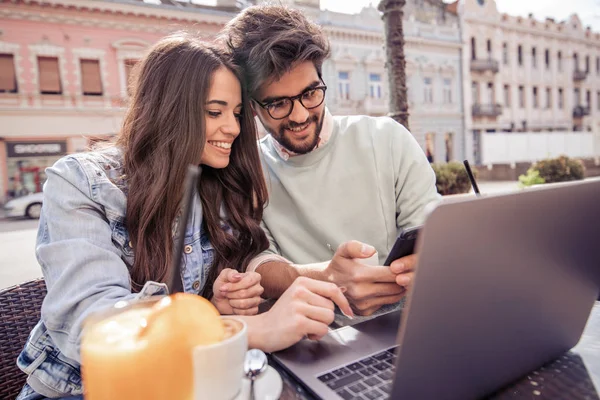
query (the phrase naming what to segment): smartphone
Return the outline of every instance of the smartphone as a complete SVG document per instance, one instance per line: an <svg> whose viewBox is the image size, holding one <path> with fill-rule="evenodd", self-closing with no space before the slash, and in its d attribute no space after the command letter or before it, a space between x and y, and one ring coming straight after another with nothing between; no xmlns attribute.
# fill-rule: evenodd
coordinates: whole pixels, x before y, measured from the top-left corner
<svg viewBox="0 0 600 400"><path fill-rule="evenodd" d="M405 256L413 254L415 250L415 246L417 238L422 226L415 226L407 229L403 229L396 240L383 266L388 266L394 261Z"/></svg>

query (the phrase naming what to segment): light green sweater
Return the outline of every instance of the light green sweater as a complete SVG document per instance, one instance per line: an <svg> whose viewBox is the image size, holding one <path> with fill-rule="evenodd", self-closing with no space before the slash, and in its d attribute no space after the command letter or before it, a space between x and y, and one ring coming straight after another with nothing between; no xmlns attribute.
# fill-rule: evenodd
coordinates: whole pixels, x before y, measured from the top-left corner
<svg viewBox="0 0 600 400"><path fill-rule="evenodd" d="M272 246L263 254L273 253L278 254L297 264L313 263L331 259L332 253L327 244L335 250L340 243L353 239L373 245L379 253L380 265L384 262L401 228L424 223L426 205L439 200L435 185L435 175L418 143L404 127L387 117L350 116L333 118L333 131L328 142L308 154L292 156L286 161L277 153L272 136L268 135L260 141L261 156L270 194L269 201L264 211L263 225Z"/></svg>

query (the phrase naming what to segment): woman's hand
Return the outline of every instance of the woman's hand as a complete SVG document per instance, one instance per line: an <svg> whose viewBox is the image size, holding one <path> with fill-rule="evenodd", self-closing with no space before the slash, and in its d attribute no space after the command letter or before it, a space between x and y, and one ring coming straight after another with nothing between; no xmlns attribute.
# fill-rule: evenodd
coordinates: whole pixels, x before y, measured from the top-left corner
<svg viewBox="0 0 600 400"><path fill-rule="evenodd" d="M261 277L258 273L254 272L241 273L235 270L227 268L221 271L218 277L213 284L213 297L211 301L221 314L254 315L258 313L258 306L262 300L260 297L264 290L260 284Z"/></svg>
<svg viewBox="0 0 600 400"><path fill-rule="evenodd" d="M352 317L354 314L342 290L336 284L300 277L288 288L268 312L246 319L249 327L249 346L269 352L280 350L289 347L305 337L314 340L322 338L328 331L328 327L334 320L334 304L338 305L345 314Z"/></svg>

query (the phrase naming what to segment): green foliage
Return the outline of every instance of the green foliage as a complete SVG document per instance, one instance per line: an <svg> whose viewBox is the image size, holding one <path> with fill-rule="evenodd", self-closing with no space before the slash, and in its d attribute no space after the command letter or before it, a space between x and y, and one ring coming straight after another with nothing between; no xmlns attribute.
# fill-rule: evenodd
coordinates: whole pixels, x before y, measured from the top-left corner
<svg viewBox="0 0 600 400"><path fill-rule="evenodd" d="M519 176L519 183L521 187L531 186L536 184L562 182L566 181L581 180L585 178L585 168L581 160L576 159L572 159L566 156L561 156L557 158L541 160L531 166L525 175Z"/></svg>
<svg viewBox="0 0 600 400"><path fill-rule="evenodd" d="M451 162L447 163L435 163L431 165L436 175L436 186L439 193L445 195L467 193L471 188L471 184L469 180L468 175L463 164L458 162ZM477 176L477 170L474 169L473 172L476 178Z"/></svg>
<svg viewBox="0 0 600 400"><path fill-rule="evenodd" d="M561 156L557 158L542 160L532 166L533 169L539 171L539 176L543 178L546 183L562 182L566 181L581 180L585 178L585 168L581 160L573 159L565 156Z"/></svg>
<svg viewBox="0 0 600 400"><path fill-rule="evenodd" d="M532 186L538 184L542 184L546 181L540 175L539 171L532 168L528 168L527 174L519 176L519 186L523 188L524 187Z"/></svg>

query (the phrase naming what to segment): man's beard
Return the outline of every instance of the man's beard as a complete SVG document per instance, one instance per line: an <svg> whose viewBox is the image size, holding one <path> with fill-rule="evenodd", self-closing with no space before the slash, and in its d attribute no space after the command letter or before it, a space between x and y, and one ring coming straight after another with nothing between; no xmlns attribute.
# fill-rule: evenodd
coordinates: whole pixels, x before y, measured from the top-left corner
<svg viewBox="0 0 600 400"><path fill-rule="evenodd" d="M286 124L279 127L279 132L276 134L270 129L265 126L266 130L286 149L291 152L298 154L305 154L311 152L318 144L324 120L325 108L320 117L317 115L311 115L308 120L300 124L290 121ZM289 128L294 128L305 125L308 121L309 124L315 123L316 126L314 136L308 143L304 143L298 144L294 142L294 140L285 135L285 130Z"/></svg>

